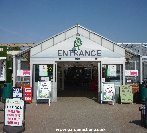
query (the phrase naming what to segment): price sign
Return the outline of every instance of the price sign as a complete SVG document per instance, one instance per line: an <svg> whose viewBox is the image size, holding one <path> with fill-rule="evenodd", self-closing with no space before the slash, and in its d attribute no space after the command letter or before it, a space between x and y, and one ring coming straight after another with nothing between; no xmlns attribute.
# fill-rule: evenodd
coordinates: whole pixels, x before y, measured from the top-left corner
<svg viewBox="0 0 147 133"><path fill-rule="evenodd" d="M24 101L18 98L14 98L12 99L6 99L5 108L5 125L14 126L22 126L24 117Z"/></svg>

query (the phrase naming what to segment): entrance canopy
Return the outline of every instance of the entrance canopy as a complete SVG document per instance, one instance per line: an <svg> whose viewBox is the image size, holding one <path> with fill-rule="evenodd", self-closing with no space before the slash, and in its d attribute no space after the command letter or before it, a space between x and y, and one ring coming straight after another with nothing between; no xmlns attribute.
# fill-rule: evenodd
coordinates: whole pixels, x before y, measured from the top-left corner
<svg viewBox="0 0 147 133"><path fill-rule="evenodd" d="M42 42L35 46L36 47L31 48L30 56L32 59L35 58L55 58L63 60L62 59L62 58L66 59L73 58L107 58L105 57L112 58L121 58L125 57L125 50L123 47L119 46L115 43L104 37L83 27L79 25L77 25L61 33Z"/></svg>

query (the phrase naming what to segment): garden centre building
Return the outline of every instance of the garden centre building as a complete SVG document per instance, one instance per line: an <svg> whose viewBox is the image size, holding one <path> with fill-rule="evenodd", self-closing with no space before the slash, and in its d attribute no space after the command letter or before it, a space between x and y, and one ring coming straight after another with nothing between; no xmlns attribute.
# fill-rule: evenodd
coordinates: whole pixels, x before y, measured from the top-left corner
<svg viewBox="0 0 147 133"><path fill-rule="evenodd" d="M75 25L69 29L62 32L35 45L30 48L26 49L18 54L13 55L13 86L31 86L33 90L33 99L37 100L38 81L51 81L51 101L56 102L58 96L72 96L75 90L78 93L74 96L84 96L85 92L91 94L89 93L93 93L93 97L95 94L99 100L103 83L114 83L115 89L116 101L118 100L119 94L119 89L120 85L127 84L134 84L141 83L144 78L142 74L143 69L142 64L142 56L129 48L124 47L123 44L118 44L102 36L79 25Z"/></svg>

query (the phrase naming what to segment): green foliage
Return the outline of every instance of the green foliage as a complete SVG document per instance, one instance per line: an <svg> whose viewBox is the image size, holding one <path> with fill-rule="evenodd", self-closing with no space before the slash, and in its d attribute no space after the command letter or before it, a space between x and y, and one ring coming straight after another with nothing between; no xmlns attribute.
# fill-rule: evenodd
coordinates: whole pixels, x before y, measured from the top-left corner
<svg viewBox="0 0 147 133"><path fill-rule="evenodd" d="M0 57L6 57L7 55L7 47L5 46L0 46Z"/></svg>
<svg viewBox="0 0 147 133"><path fill-rule="evenodd" d="M11 67L12 68L12 58L11 60L7 60L6 63L6 69L7 67L6 72L6 81L7 83L11 83L12 81L12 69L9 69Z"/></svg>
<svg viewBox="0 0 147 133"><path fill-rule="evenodd" d="M12 70L8 69L11 67L12 69L12 58L9 59L7 53L7 49L8 51L7 46L0 46L0 57L7 57L6 62L6 81L5 82L10 83L12 82ZM1 86L2 86L4 82L2 82L0 82Z"/></svg>

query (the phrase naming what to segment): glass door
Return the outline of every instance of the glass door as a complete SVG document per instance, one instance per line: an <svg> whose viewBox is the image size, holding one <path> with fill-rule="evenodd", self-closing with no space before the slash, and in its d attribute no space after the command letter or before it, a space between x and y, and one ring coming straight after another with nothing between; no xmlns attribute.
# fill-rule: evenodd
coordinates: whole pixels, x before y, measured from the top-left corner
<svg viewBox="0 0 147 133"><path fill-rule="evenodd" d="M121 84L122 86L123 79L122 81L123 77L123 68L121 64L109 64L111 65L107 64L103 64L102 67L102 83L114 83L115 89L115 98L116 102L118 102L119 94L119 88Z"/></svg>
<svg viewBox="0 0 147 133"><path fill-rule="evenodd" d="M51 89L50 87L51 92L50 97L51 95L51 101L56 101L57 99L57 91L56 93L57 89L57 64L55 63L53 64L35 64L34 67L35 65L34 76L35 77L34 84L34 98L37 99L38 91L37 93L38 89L38 82L48 82L48 80L51 84Z"/></svg>

